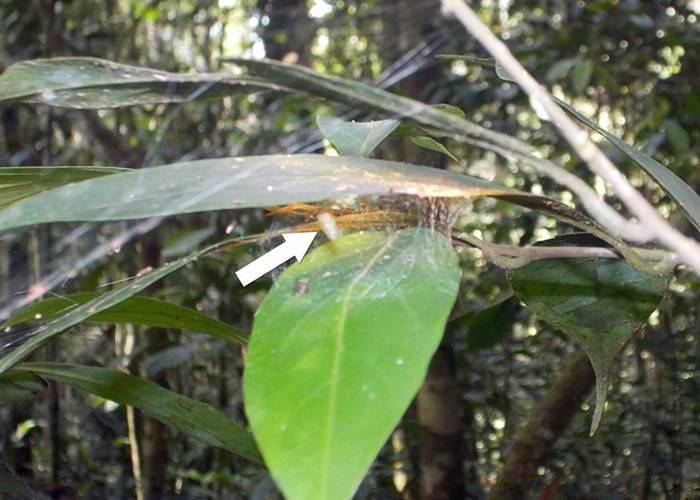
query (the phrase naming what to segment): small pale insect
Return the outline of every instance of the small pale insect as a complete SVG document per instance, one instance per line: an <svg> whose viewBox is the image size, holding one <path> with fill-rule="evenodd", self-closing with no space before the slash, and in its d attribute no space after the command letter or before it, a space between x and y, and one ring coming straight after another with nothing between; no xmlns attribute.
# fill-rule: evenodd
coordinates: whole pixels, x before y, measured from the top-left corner
<svg viewBox="0 0 700 500"><path fill-rule="evenodd" d="M340 232L336 224L335 219L331 213L327 212L322 212L318 214L317 219L322 230L329 240L334 241L340 236Z"/></svg>
<svg viewBox="0 0 700 500"><path fill-rule="evenodd" d="M309 289L309 279L304 277L299 278L295 281L294 288L294 294L300 295L308 293Z"/></svg>

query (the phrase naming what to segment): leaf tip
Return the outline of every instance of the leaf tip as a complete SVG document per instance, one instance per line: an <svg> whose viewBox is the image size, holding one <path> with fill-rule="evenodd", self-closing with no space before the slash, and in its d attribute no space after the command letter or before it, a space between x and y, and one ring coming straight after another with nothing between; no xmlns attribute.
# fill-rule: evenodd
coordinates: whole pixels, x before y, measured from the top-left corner
<svg viewBox="0 0 700 500"><path fill-rule="evenodd" d="M595 401L595 408L591 424L590 433L590 437L594 436L599 428L605 408L608 390L608 375L602 376L599 373L596 378Z"/></svg>

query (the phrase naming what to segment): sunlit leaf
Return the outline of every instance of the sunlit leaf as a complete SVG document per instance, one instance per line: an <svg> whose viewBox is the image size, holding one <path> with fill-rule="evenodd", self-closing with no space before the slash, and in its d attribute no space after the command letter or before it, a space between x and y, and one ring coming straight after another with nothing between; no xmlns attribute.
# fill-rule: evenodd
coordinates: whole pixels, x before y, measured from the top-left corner
<svg viewBox="0 0 700 500"><path fill-rule="evenodd" d="M54 106L84 109L105 108L160 103L184 102L207 97L219 97L242 92L253 92L263 90L278 90L283 87L255 78L242 77L229 73L176 74L147 68L124 65L105 60L86 57L61 57L20 62L8 67L0 77L0 103L16 101L48 104Z"/></svg>
<svg viewBox="0 0 700 500"><path fill-rule="evenodd" d="M236 454L254 461L260 461L259 456L254 440L249 433L221 412L206 404L172 392L150 381L113 369L97 367L55 363L24 363L16 367L15 371L24 371L49 379L67 384L75 388L121 404L138 408L148 415L209 445L226 449Z"/></svg>
<svg viewBox="0 0 700 500"><path fill-rule="evenodd" d="M352 156L368 156L381 142L393 132L399 124L399 120L385 120L362 122L350 122L336 118L320 115L317 119L318 127L325 138L337 149L340 154Z"/></svg>
<svg viewBox="0 0 700 500"><path fill-rule="evenodd" d="M128 172L128 169L112 167L1 167L0 172L0 209L19 200L30 196L59 186L92 178L118 173Z"/></svg>
<svg viewBox="0 0 700 500"><path fill-rule="evenodd" d="M261 305L254 322L244 376L244 396L247 415L266 464L289 500L318 500L350 498L375 456L406 409L422 382L430 359L440 342L448 315L457 293L461 276L456 257L448 239L425 228L403 230L389 234L381 232L356 233L323 245L283 273Z"/></svg>
<svg viewBox="0 0 700 500"><path fill-rule="evenodd" d="M521 268L508 272L508 278L515 293L522 302L540 318L565 333L578 342L588 355L596 374L596 406L591 427L591 435L598 428L603 412L610 376L617 356L633 332L641 326L656 308L668 284L669 275L653 275L642 273L621 259L556 259L535 261Z"/></svg>
<svg viewBox="0 0 700 500"><path fill-rule="evenodd" d="M237 343L245 343L247 335L230 325L192 309L150 297L133 296L86 319L86 321L97 323L122 323L169 328L186 329L211 335L218 338ZM21 309L0 327L3 330L18 324L37 320L50 320L60 314L66 314L81 305L100 297L98 293L78 293L48 298L31 304Z"/></svg>
<svg viewBox="0 0 700 500"><path fill-rule="evenodd" d="M423 166L357 157L333 157L321 155L267 155L194 161L136 170L58 187L21 200L0 211L0 231L26 225L49 222L122 220L233 208L264 207L368 195L393 195L406 194L424 197L473 198L487 196L499 198L525 207L546 212L569 224L589 232L606 241L633 262L639 262L624 242L612 236L583 214L554 199L510 189L475 177Z"/></svg>

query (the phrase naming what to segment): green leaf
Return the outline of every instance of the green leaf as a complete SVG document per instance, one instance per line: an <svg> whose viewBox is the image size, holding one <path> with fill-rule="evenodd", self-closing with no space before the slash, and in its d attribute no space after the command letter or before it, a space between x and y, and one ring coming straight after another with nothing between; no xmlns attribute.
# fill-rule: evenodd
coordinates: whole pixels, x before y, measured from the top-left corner
<svg viewBox="0 0 700 500"><path fill-rule="evenodd" d="M617 356L633 332L641 326L656 308L668 285L669 277L642 273L621 259L553 259L536 261L508 273L508 279L518 298L540 318L563 332L578 342L588 355L596 375L596 406L591 427L591 434L595 433L602 417L611 371Z"/></svg>
<svg viewBox="0 0 700 500"><path fill-rule="evenodd" d="M450 104L444 103L434 104L430 105L432 108L444 111L452 114L465 119L466 115L465 112L460 108L456 106Z"/></svg>
<svg viewBox="0 0 700 500"><path fill-rule="evenodd" d="M499 195L523 196L534 204L536 196L505 188L481 179L432 168L380 160L314 155L269 155L194 161L136 170L63 186L23 199L0 211L0 230L38 223L69 221L101 221L131 219L232 208L263 207L366 195L412 194L421 196L470 197Z"/></svg>
<svg viewBox="0 0 700 500"><path fill-rule="evenodd" d="M42 380L31 374L27 373L15 372L17 373L5 373L0 375L0 402L7 403L32 399L36 397L45 387L45 385Z"/></svg>
<svg viewBox="0 0 700 500"><path fill-rule="evenodd" d="M460 282L460 270L449 239L421 227L388 234L380 232L355 233L323 245L283 273L260 306L254 322L244 376L244 400L251 427L273 477L289 500L322 500L350 498L375 456L406 409L422 382L432 355L438 346Z"/></svg>
<svg viewBox="0 0 700 500"><path fill-rule="evenodd" d="M419 147L437 152L443 154L447 156L455 162L459 162L459 159L454 156L445 146L436 140L428 136L422 135L412 136L409 139L412 143Z"/></svg>
<svg viewBox="0 0 700 500"><path fill-rule="evenodd" d="M684 154L688 152L690 148L690 137L687 131L681 126L677 120L673 119L668 119L664 121L664 131L666 136L674 150L678 154Z"/></svg>
<svg viewBox="0 0 700 500"><path fill-rule="evenodd" d="M283 87L251 77L242 77L226 72L216 73L180 74L120 64L104 60L86 57L62 57L20 62L9 67L0 77L0 103L19 101L82 109L109 108L135 105L184 102L202 98L227 96L235 93L265 90L281 90Z"/></svg>
<svg viewBox="0 0 700 500"><path fill-rule="evenodd" d="M308 68L269 60L254 60L233 58L228 61L244 67L249 71L270 81L283 83L286 87L309 94L355 105L362 104L373 109L388 111L402 117L409 117L415 122L427 127L431 127L444 131L447 136L488 149L492 149L508 157L510 151L526 156L531 161L538 162L543 160L533 157L531 146L517 139L483 127L451 112L400 96L354 81L332 76L322 75ZM612 237L594 222L578 213L573 217L568 216L560 217L566 212L571 210L559 202L541 197L537 203L538 207L569 223L581 222L576 227L588 231L609 243L624 254L627 259L641 267L643 263L618 239ZM536 200L528 197L513 202L518 203ZM456 57L467 60L474 60L468 56Z"/></svg>
<svg viewBox="0 0 700 500"><path fill-rule="evenodd" d="M575 118L585 125L603 136L650 175L679 206L693 225L700 231L700 196L677 175L645 153L628 144L599 126L587 117L574 109L571 105L556 97L550 95L550 97ZM484 64L495 64L491 59Z"/></svg>
<svg viewBox="0 0 700 500"><path fill-rule="evenodd" d="M72 309L68 312L44 324L29 332L24 341L5 354L0 357L0 375L50 340L67 329L131 297L157 281L196 260L211 251L212 247L208 247L136 277L130 282L94 298ZM0 331L0 338L4 333Z"/></svg>
<svg viewBox="0 0 700 500"><path fill-rule="evenodd" d="M194 161L141 169L66 185L23 199L0 211L0 230L40 223L70 221L105 221L152 217L231 208L262 207L368 195L392 195L405 194L426 197L453 197L462 198L491 196L551 214L561 220L589 232L606 241L632 262L641 265L624 242L610 235L587 217L557 200L503 187L478 178L424 166L355 157L333 157L321 155L269 155Z"/></svg>
<svg viewBox="0 0 700 500"><path fill-rule="evenodd" d="M346 103L353 106L362 105L374 110L382 110L400 117L406 117L424 126L433 127L460 138L466 136L483 141L479 146L488 147L487 141L506 149L529 153L532 147L516 138L485 128L465 118L463 113L457 113L452 105L449 109L444 106L431 106L421 102L391 93L360 82L329 75L323 75L306 67L269 60L258 60L234 58L227 61L246 68L249 72L266 80L309 95Z"/></svg>
<svg viewBox="0 0 700 500"><path fill-rule="evenodd" d="M363 122L349 122L337 118L319 115L317 119L317 124L322 134L342 155L357 156L369 156L374 149L397 128L400 122L396 120L386 120Z"/></svg>
<svg viewBox="0 0 700 500"><path fill-rule="evenodd" d="M25 363L17 366L14 370L28 372L49 379L67 384L79 390L90 393L123 405L127 405L140 409L146 414L209 445L226 449L236 454L254 461L260 461L258 452L252 436L243 428L228 418L225 414L206 404L172 392L152 382L114 369L58 363Z"/></svg>
<svg viewBox="0 0 700 500"><path fill-rule="evenodd" d="M700 231L700 196L673 172L650 156L628 144L599 126L587 117L577 111L569 104L559 99L554 98L556 102L579 121L603 136L651 176L670 197L676 201L691 223Z"/></svg>
<svg viewBox="0 0 700 500"><path fill-rule="evenodd" d="M203 333L232 342L243 344L247 341L247 335L228 324L194 310L151 297L134 296L89 317L85 320L94 323L122 323L169 328L185 329ZM68 313L77 307L100 297L97 293L77 293L58 297L54 297L35 302L21 309L2 325L0 329L5 330L18 324L39 319L43 321L49 320L62 313Z"/></svg>
<svg viewBox="0 0 700 500"><path fill-rule="evenodd" d="M581 93L586 89L590 82L594 68L594 63L588 59L584 59L577 62L573 67L571 74L571 79L573 87L576 92Z"/></svg>
<svg viewBox="0 0 700 500"><path fill-rule="evenodd" d="M510 296L464 317L459 322L459 326L467 330L466 342L467 346L470 350L476 350L490 348L496 345L511 332L516 313L519 309L517 300Z"/></svg>
<svg viewBox="0 0 700 500"><path fill-rule="evenodd" d="M30 196L59 186L92 178L118 173L128 172L128 169L112 167L1 167L0 172L0 208L3 208L19 200Z"/></svg>
<svg viewBox="0 0 700 500"><path fill-rule="evenodd" d="M555 82L562 79L568 75L571 69L578 61L578 59L563 59L558 61L550 67L546 74L545 78L549 83Z"/></svg>

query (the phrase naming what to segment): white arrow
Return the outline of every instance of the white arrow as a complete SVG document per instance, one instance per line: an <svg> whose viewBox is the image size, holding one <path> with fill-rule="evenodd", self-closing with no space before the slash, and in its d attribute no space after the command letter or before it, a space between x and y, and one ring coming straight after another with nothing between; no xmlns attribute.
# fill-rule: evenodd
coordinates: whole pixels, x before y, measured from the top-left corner
<svg viewBox="0 0 700 500"><path fill-rule="evenodd" d="M285 242L253 261L236 272L236 275L244 287L266 274L293 257L296 257L297 261L301 261L316 236L317 232L302 232L298 233L282 233Z"/></svg>

